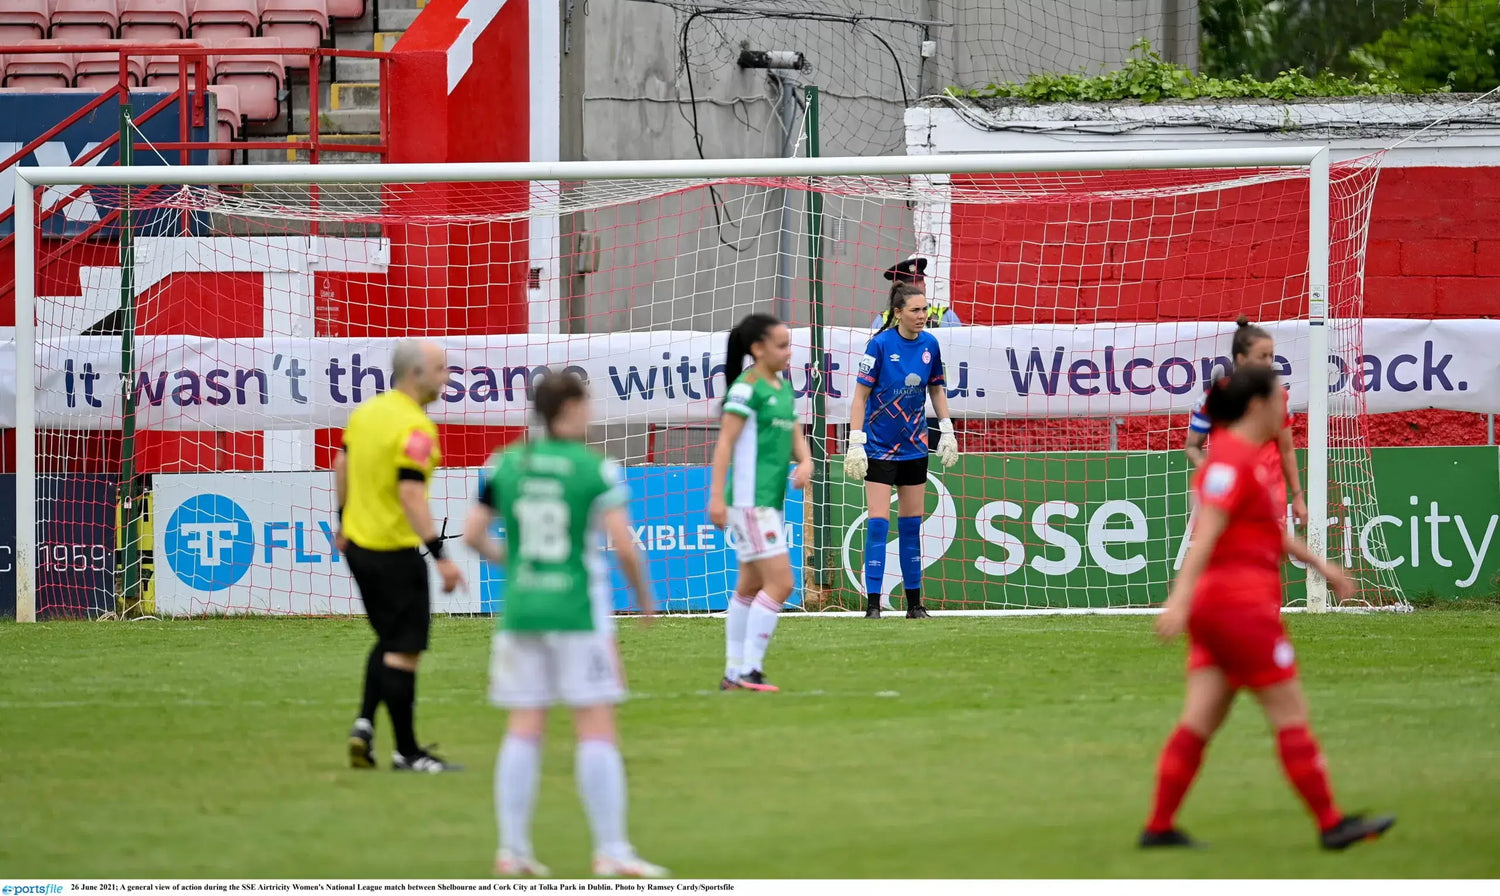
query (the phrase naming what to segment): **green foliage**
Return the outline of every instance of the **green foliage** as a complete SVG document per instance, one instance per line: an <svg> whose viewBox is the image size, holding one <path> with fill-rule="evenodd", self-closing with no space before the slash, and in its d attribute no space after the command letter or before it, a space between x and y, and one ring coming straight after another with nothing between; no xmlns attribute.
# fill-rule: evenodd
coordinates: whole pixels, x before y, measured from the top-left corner
<svg viewBox="0 0 1500 896"><path fill-rule="evenodd" d="M1137 101L1150 104L1164 100L1225 99L1274 99L1287 100L1312 97L1338 97L1384 95L1398 92L1398 80L1387 71L1373 71L1361 79L1325 72L1310 76L1299 69L1284 71L1265 81L1246 75L1231 79L1209 77L1165 60L1144 38L1132 46L1132 55L1120 69L1095 75L1050 73L1033 75L1024 82L1006 82L959 93L972 98L1019 98L1031 103Z"/></svg>
<svg viewBox="0 0 1500 896"><path fill-rule="evenodd" d="M1435 0L1369 44L1351 51L1350 56L1358 69L1368 74L1394 76L1404 91L1415 92L1445 90L1466 93L1486 92L1500 84L1500 3L1474 0Z"/></svg>
<svg viewBox="0 0 1500 896"><path fill-rule="evenodd" d="M1421 0L1201 0L1199 5L1200 27L1200 70L1211 78L1236 79L1246 75L1265 81L1273 80L1280 72L1299 69L1310 74L1328 73L1350 75L1366 72L1350 58L1350 51L1378 38L1381 34L1424 6Z"/></svg>

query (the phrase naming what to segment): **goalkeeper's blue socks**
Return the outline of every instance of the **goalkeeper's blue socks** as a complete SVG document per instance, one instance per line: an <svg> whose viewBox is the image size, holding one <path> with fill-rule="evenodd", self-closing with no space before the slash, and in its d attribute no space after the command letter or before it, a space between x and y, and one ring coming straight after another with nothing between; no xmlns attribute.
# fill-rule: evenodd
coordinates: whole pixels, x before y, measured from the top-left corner
<svg viewBox="0 0 1500 896"><path fill-rule="evenodd" d="M864 578L866 595L874 606L878 607L884 591L885 560L890 526L888 518L869 517L866 528Z"/></svg>
<svg viewBox="0 0 1500 896"><path fill-rule="evenodd" d="M904 588L906 594L908 616L912 616L914 611L921 608L922 561L920 540L921 534L921 517L899 517L898 522L898 531L899 553Z"/></svg>

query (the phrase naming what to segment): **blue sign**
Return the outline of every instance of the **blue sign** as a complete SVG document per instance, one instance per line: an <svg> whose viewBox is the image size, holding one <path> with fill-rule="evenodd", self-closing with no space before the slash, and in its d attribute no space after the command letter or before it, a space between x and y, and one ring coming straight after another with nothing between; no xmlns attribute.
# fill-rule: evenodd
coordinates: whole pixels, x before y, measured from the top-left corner
<svg viewBox="0 0 1500 896"><path fill-rule="evenodd" d="M660 608L669 611L724 611L734 586L739 562L726 534L709 523L707 510L710 469L705 466L639 466L623 468L631 496L629 508L635 539L648 563L648 575ZM787 605L799 606L802 598L803 494L789 488L786 509L786 539L792 562L795 589ZM490 565L484 563L480 579L481 612L503 612L504 574ZM624 611L632 608L628 587L616 565L611 561L615 611Z"/></svg>
<svg viewBox="0 0 1500 896"><path fill-rule="evenodd" d="M98 97L92 94L42 93L0 93L0 160L7 159ZM44 237L69 237L91 231L102 238L117 235L119 228L108 218L122 203L122 187L94 187L71 199L75 187L51 188L43 192L41 228ZM19 161L20 166L69 166L120 131L120 103L113 96ZM203 216L158 208L136 214L135 227L142 235L163 236L197 233ZM175 100L146 120L136 120L137 143L170 143L180 141L181 101ZM180 165L182 152L137 149L133 158L136 165ZM0 210L14 205L16 180L13 167L0 172ZM166 98L168 92L131 93L132 108L139 114ZM118 165L118 141L83 164L89 167ZM207 141L216 123L206 114L204 126L189 127L190 141ZM141 205L166 198L175 186L146 187ZM207 164L208 156L206 149L189 152L189 164ZM14 232L13 217L0 222L0 238Z"/></svg>
<svg viewBox="0 0 1500 896"><path fill-rule="evenodd" d="M118 477L101 475L45 475L37 477L38 508L36 557L26 561L16 557L15 474L0 475L0 614L13 619L16 608L16 580L18 563L28 561L33 569L39 618L93 617L114 610L115 576L115 511L118 487Z"/></svg>
<svg viewBox="0 0 1500 896"><path fill-rule="evenodd" d="M163 545L168 565L185 584L197 590L209 592L222 590L238 583L250 569L255 557L255 541L250 516L238 503L222 495L206 493L193 496L182 502L169 518L164 534Z"/></svg>

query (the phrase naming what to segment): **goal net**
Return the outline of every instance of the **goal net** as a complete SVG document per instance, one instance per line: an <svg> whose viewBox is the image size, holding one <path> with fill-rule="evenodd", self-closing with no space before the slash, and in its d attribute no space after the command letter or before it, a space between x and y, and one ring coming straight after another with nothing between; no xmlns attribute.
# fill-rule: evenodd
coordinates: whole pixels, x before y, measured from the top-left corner
<svg viewBox="0 0 1500 896"><path fill-rule="evenodd" d="M789 496L786 533L798 584L791 604L814 612L855 607L863 600L864 486L844 479L842 456L857 362L888 297L890 265L915 256L924 260L962 456L951 469L933 465L920 537L927 603L938 610L1064 610L1146 608L1161 601L1188 544L1188 413L1227 354L1234 318L1243 314L1270 330L1289 391L1312 518L1297 530L1358 574L1360 606L1402 603L1379 533L1359 377L1362 260L1374 162L1316 166L1313 150L1270 150L774 160L487 166L237 167L234 184L154 184L162 169L72 170L90 185L38 187L18 221L18 331L11 346L19 541L18 616L355 614L362 606L337 549L331 465L350 409L389 386L390 350L400 338L429 337L447 348L451 378L429 411L440 427L443 464L430 489L440 532L456 538L489 453L527 433L529 389L545 370L573 369L588 378L594 403L593 443L622 462L633 497L630 513L661 604L675 612L722 610L736 571L733 551L706 517L709 466L723 393L724 331L751 310L775 312L792 326L794 354L788 376L815 453L814 484ZM437 612L492 613L504 609L504 576L455 544L470 586L433 599ZM1287 602L1321 607L1322 590L1289 565ZM902 594L893 525L884 590ZM202 182L217 175L198 169L171 177Z"/></svg>

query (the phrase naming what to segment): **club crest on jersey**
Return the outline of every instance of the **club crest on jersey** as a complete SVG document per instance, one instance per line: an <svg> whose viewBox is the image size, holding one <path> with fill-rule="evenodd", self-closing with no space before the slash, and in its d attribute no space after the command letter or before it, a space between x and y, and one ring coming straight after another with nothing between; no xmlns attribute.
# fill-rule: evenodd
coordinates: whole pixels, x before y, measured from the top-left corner
<svg viewBox="0 0 1500 896"><path fill-rule="evenodd" d="M410 433L404 449L404 452L408 458L420 464L425 464L431 456L434 447L432 439L427 433L418 430Z"/></svg>
<svg viewBox="0 0 1500 896"><path fill-rule="evenodd" d="M930 364L932 359L930 350L924 350L921 357L924 364Z"/></svg>
<svg viewBox="0 0 1500 896"><path fill-rule="evenodd" d="M777 543L778 538L776 532L773 530L767 530L764 534L765 541L769 545L773 545Z"/></svg>
<svg viewBox="0 0 1500 896"><path fill-rule="evenodd" d="M1225 496L1234 486L1237 474L1233 467L1220 463L1210 465L1205 473L1202 486L1204 494L1208 497L1217 498Z"/></svg>

